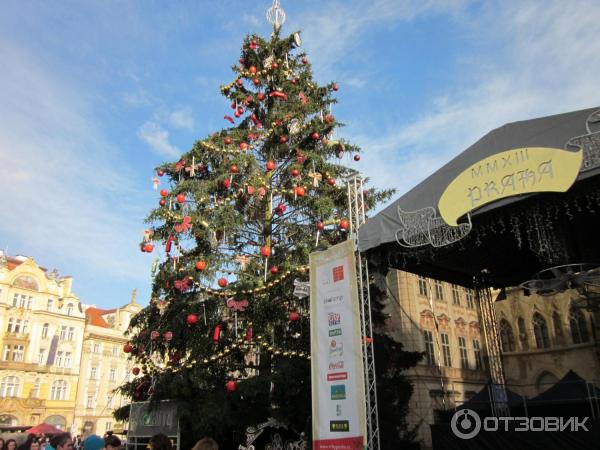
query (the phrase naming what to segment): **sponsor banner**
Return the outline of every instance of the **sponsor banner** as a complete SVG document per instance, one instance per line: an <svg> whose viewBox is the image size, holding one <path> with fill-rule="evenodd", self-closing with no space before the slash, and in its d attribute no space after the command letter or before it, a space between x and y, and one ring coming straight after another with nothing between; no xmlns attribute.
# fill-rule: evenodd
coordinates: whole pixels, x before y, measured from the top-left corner
<svg viewBox="0 0 600 450"><path fill-rule="evenodd" d="M311 343L313 449L342 450L362 449L366 444L366 424L363 359L356 268L353 241L346 241L327 250L310 254L310 265Z"/></svg>

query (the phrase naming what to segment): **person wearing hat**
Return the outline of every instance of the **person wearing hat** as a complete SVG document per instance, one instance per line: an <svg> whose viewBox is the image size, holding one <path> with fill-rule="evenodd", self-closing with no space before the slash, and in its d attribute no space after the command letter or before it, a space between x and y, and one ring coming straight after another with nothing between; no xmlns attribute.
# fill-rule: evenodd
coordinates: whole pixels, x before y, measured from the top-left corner
<svg viewBox="0 0 600 450"><path fill-rule="evenodd" d="M100 436L94 435L89 435L83 442L83 450L102 450L105 448L105 444L104 439L103 440Z"/></svg>

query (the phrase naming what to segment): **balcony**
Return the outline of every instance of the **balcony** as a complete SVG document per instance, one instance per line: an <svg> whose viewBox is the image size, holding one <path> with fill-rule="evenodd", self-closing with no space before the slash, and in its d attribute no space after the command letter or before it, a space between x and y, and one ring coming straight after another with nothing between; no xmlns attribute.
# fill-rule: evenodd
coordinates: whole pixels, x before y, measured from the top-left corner
<svg viewBox="0 0 600 450"><path fill-rule="evenodd" d="M10 332L6 331L4 335L4 340L27 342L29 341L29 333L14 332Z"/></svg>
<svg viewBox="0 0 600 450"><path fill-rule="evenodd" d="M26 371L43 373L47 373L69 375L76 375L78 372L75 368L68 368L52 366L42 365L35 363L31 363L20 361L2 360L0 363L0 370L9 370Z"/></svg>

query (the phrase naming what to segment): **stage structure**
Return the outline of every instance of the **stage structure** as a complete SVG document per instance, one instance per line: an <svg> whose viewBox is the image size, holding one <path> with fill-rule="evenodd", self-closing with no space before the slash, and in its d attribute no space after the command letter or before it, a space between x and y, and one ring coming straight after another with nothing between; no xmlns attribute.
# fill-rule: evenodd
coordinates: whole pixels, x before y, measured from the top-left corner
<svg viewBox="0 0 600 450"><path fill-rule="evenodd" d="M576 288L581 298L575 299L581 306L594 311L597 337L600 320L600 240L596 238L600 223L600 107L571 112L507 124L490 132L447 164L365 223L359 230L359 252L383 272L390 267L477 289L494 391L494 406L497 415L506 415L507 407L500 346L492 298L489 289L518 286L541 294Z"/></svg>

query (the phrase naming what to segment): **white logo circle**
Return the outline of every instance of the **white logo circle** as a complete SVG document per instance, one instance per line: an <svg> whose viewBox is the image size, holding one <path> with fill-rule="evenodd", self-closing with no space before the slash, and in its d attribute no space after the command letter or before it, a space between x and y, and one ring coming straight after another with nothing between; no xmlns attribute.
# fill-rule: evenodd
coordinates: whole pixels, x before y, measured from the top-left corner
<svg viewBox="0 0 600 450"><path fill-rule="evenodd" d="M471 439L477 435L481 428L481 419L475 411L468 409L464 409L456 412L453 416L451 422L451 429L456 436L462 439Z"/></svg>

